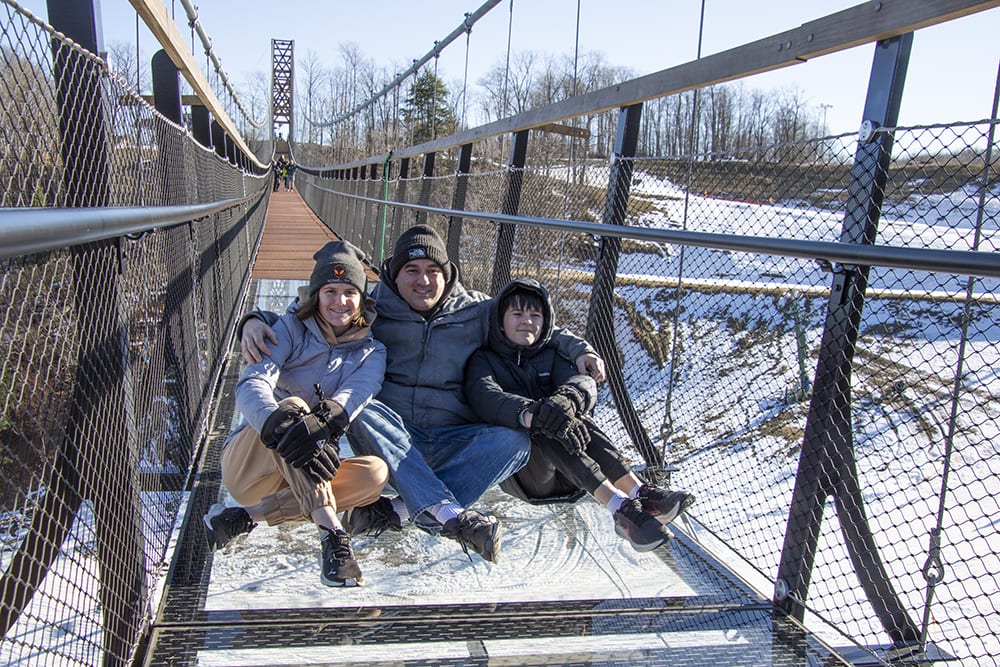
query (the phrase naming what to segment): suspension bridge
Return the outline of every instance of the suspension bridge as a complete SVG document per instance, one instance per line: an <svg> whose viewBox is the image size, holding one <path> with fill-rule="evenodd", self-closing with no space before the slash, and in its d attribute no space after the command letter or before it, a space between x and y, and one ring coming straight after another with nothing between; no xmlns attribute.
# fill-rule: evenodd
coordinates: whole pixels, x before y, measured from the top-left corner
<svg viewBox="0 0 1000 667"><path fill-rule="evenodd" d="M92 3L52 1L45 19L3 0L0 300L6 349L3 359L0 656L10 665L715 665L1000 665L1000 541L998 534L1000 391L998 116L919 127L896 126L910 53L919 30L971 15L996 22L998 0L870 1L706 58L415 143L381 112L435 54L500 2L487 2L369 100L331 119L331 146L296 141L293 41L272 40L271 100L265 141L244 137L246 107L229 84L213 89L162 2L132 2L163 48L152 57L152 95L145 98L106 64ZM696 493L697 502L656 551L636 554L614 535L607 510L593 501L533 506L491 489L480 503L505 523L504 558L495 564L468 558L454 544L413 529L354 542L368 584L348 591L319 586L315 526L263 526L220 552L209 551L201 519L211 504L228 499L218 468L222 443L237 421L232 390L242 368L235 326L252 307L282 312L310 273L312 253L330 238L346 238L366 252L372 277L400 233L416 222L435 226L467 287L493 294L512 277L533 276L550 287L562 324L588 338L609 366L595 416L645 476ZM872 60L858 133L770 142L765 137L715 152L694 141L695 122L671 126L668 111L694 119L712 87L862 45L871 47ZM650 153L643 138L685 129L677 154ZM273 178L275 159L286 154L299 166L290 189ZM210 52L210 32L185 1L189 27ZM366 150L365 136L392 137L391 150ZM616 129L606 147L590 131L599 124Z"/></svg>

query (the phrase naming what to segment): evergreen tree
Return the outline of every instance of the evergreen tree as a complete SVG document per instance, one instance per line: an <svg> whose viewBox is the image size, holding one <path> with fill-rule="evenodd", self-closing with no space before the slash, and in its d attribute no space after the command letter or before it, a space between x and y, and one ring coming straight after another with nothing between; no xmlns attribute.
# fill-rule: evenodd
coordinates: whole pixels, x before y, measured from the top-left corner
<svg viewBox="0 0 1000 667"><path fill-rule="evenodd" d="M426 71L417 78L411 87L401 111L403 122L410 137L410 143L416 144L451 134L456 130L456 122L454 114L448 103L448 90L443 81L431 72Z"/></svg>

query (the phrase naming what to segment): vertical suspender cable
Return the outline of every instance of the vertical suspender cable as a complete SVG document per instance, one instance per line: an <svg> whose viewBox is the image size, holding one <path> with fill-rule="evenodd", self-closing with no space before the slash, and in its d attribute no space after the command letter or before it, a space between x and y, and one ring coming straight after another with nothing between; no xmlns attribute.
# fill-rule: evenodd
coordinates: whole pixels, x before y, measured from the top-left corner
<svg viewBox="0 0 1000 667"><path fill-rule="evenodd" d="M502 111L499 117L501 118L505 117L509 114L508 107L508 89L511 45L513 6L514 0L510 0L509 7L508 32L505 62L504 77L502 89ZM499 164L505 164L505 151L507 134L502 134L501 136Z"/></svg>
<svg viewBox="0 0 1000 667"><path fill-rule="evenodd" d="M564 198L564 218L568 220L571 216L570 205L570 186L573 180L573 174L575 167L575 137L571 132L568 137L569 143L569 154L565 177ZM576 97L578 90L578 65L580 30L580 24L581 2L577 0L572 86L571 91L571 97ZM559 244L559 255L556 268L556 284L560 283L563 261L563 252L564 244ZM558 294L552 294L555 300L553 305L558 306Z"/></svg>
<svg viewBox="0 0 1000 667"><path fill-rule="evenodd" d="M959 427L957 423L960 395L962 390L969 324L973 318L971 311L976 279L970 275L967 283L961 330L961 334L951 400L951 410L946 433L941 482L935 527L931 531L927 558L923 564L922 573L927 585L920 631L920 646L926 646L928 630L931 619L931 609L936 585L944 579L944 566L941 560L941 542L955 433ZM1000 65L998 65L982 176L980 185L974 238L972 249L979 250L981 240L985 199L989 190L990 176L996 132L998 113L1000 106Z"/></svg>
<svg viewBox="0 0 1000 667"><path fill-rule="evenodd" d="M685 254L685 247L681 245L678 266L678 272L675 293L675 306L671 325L672 329L670 361L670 371L663 422L661 426L661 452L663 461L668 461L666 450L669 437L673 432L672 409L672 393L677 375L676 371L679 354L677 345ZM689 160L683 210L682 229L687 229L691 184L693 177L693 164L697 141L698 108L699 90L695 89L692 96L691 125L689 132ZM700 61L704 27L705 0L701 0L701 5L696 59Z"/></svg>
<svg viewBox="0 0 1000 667"><path fill-rule="evenodd" d="M466 33L466 45L464 69L462 97L462 122L461 126L463 130L467 128L467 83L471 33L471 28L468 24L470 13L465 13L467 30Z"/></svg>

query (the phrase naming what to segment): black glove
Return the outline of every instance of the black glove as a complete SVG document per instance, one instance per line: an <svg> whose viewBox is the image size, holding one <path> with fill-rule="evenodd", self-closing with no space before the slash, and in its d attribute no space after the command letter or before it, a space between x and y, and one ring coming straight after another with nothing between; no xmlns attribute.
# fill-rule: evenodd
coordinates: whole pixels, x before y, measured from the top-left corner
<svg viewBox="0 0 1000 667"><path fill-rule="evenodd" d="M572 385L565 384L557 388L553 393L553 397L558 396L562 399L568 400L572 406L572 412L573 416L580 417L584 415L587 411L589 400L587 395Z"/></svg>
<svg viewBox="0 0 1000 667"><path fill-rule="evenodd" d="M262 441L265 446L271 449L276 448L279 442L292 426L298 421L302 414L302 410L297 407L289 405L280 406L269 415L262 428L260 435Z"/></svg>
<svg viewBox="0 0 1000 667"><path fill-rule="evenodd" d="M312 413L307 413L299 416L280 439L274 450L290 465L295 468L301 468L315 458L322 449L329 435L329 430L325 421L316 414Z"/></svg>
<svg viewBox="0 0 1000 667"><path fill-rule="evenodd" d="M555 437L570 454L578 455L583 454L590 439L590 435L585 423L581 419L571 418Z"/></svg>
<svg viewBox="0 0 1000 667"><path fill-rule="evenodd" d="M329 439L335 442L343 435L349 425L349 419L347 414L339 404L329 399L322 399L313 409L313 413L325 421L329 430Z"/></svg>
<svg viewBox="0 0 1000 667"><path fill-rule="evenodd" d="M533 419L533 427L537 427L540 432L549 437L556 438L558 433L565 428L569 420L576 416L575 407L570 399L561 395L555 394L537 403L537 410Z"/></svg>
<svg viewBox="0 0 1000 667"><path fill-rule="evenodd" d="M339 404L329 399L321 399L310 413L303 414L289 427L277 446L276 451L291 465L296 468L301 468L315 459L323 449L326 442L333 443L334 455L338 454L337 443L349 424L347 414ZM317 463L322 471L339 468L339 457L335 466Z"/></svg>
<svg viewBox="0 0 1000 667"><path fill-rule="evenodd" d="M341 463L337 441L328 439L313 459L305 464L302 469L305 474L315 483L319 483L332 480L336 475Z"/></svg>

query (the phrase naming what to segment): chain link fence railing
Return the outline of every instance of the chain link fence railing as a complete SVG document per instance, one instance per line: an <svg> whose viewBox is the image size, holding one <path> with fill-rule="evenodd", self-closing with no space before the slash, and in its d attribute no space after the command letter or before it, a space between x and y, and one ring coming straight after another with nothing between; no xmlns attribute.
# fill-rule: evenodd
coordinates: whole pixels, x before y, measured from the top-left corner
<svg viewBox="0 0 1000 667"><path fill-rule="evenodd" d="M568 152L533 163L530 149L525 167L500 168L484 158L463 169L460 149L426 157L421 165L402 160L299 176L300 190L321 218L376 259L389 254L398 234L413 223L428 221L446 238L466 286L493 294L508 276L532 276L550 287L560 325L614 344L603 350L614 374L602 391L598 418L647 473L698 494L686 530L769 598L804 606L807 626L832 645L860 650L861 661L889 664L912 652L919 660L952 655L963 665L1000 665L1000 639L994 622L1000 603L1000 551L995 518L1000 508L1000 400L1000 298L997 277L883 266L864 267L778 252L732 250L717 241L742 237L828 243L842 241L857 190L857 171L881 168L863 163L858 136L846 134L731 153L572 161ZM1000 206L994 120L885 130L895 140L879 211L867 213L877 248L997 252ZM804 598L777 579L783 553L809 548L814 555ZM835 318L847 277L860 284L855 328ZM625 224L610 236L569 230L553 220L594 223L616 218ZM703 243L656 242L639 233L651 230L713 235ZM624 163L632 172L627 200L609 195ZM613 290L601 291L599 281L610 256L614 267Z"/></svg>
<svg viewBox="0 0 1000 667"><path fill-rule="evenodd" d="M3 408L0 417L0 622L0 662L6 664L129 665L155 611L185 506L219 371L243 299L270 192L266 178L241 171L157 113L97 58L11 5L0 3L0 234L4 238L0 266L0 313L4 351L0 357ZM133 234L115 234L114 212L131 212ZM19 252L27 229L47 248ZM194 204L211 213L177 213Z"/></svg>

